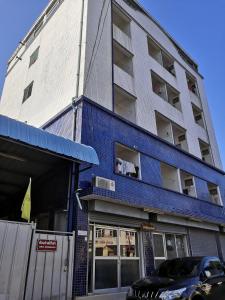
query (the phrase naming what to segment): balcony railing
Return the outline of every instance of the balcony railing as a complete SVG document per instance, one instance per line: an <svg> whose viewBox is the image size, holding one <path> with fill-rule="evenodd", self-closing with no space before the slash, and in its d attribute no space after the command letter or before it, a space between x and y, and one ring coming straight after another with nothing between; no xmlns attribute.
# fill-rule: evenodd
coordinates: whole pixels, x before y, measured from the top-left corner
<svg viewBox="0 0 225 300"><path fill-rule="evenodd" d="M132 48L131 41L130 37L125 33L118 27L114 24L113 25L113 38L120 44L129 51L132 52Z"/></svg>
<svg viewBox="0 0 225 300"><path fill-rule="evenodd" d="M133 77L129 74L120 68L116 65L114 63L114 83L121 87L122 88L129 93L133 95L135 95L135 90Z"/></svg>
<svg viewBox="0 0 225 300"><path fill-rule="evenodd" d="M194 93L191 91L189 91L191 100L191 102L197 106L197 107L201 108L201 101L199 97Z"/></svg>

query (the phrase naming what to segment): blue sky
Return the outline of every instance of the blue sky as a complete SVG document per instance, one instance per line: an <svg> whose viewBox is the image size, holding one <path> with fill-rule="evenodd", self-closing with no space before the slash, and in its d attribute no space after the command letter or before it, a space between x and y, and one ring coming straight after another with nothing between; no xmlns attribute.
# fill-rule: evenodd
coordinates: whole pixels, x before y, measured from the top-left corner
<svg viewBox="0 0 225 300"><path fill-rule="evenodd" d="M190 0L186 1L180 0L139 0L145 7L190 55L198 62L200 71L205 76L205 85L212 117L224 166L225 166L225 128L223 127L225 123L225 95L224 91L225 85L225 19L224 15L225 9L225 0L208 1L204 0ZM49 1L47 0L8 0L6 1L0 0L1 7L0 14L0 39L1 43L0 50L0 92L3 85L6 68L6 62L37 16Z"/></svg>

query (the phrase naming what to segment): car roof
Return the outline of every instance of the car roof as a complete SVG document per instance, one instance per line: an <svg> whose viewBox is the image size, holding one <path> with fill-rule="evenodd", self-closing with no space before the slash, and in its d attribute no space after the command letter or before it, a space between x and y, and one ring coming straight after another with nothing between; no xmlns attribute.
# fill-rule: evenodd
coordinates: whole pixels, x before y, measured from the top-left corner
<svg viewBox="0 0 225 300"><path fill-rule="evenodd" d="M219 260L219 258L215 256L192 256L188 257L177 258L166 260L169 261L203 261L212 259L214 260L216 260L214 259Z"/></svg>

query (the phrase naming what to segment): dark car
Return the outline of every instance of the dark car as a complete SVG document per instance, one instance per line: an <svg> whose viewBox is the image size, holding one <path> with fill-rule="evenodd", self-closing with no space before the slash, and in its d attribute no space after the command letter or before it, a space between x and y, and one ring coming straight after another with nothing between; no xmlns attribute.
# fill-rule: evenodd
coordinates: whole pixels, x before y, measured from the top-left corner
<svg viewBox="0 0 225 300"><path fill-rule="evenodd" d="M164 261L156 271L153 276L141 279L135 282L130 289L127 295L127 300L152 300L156 299L167 300L173 300L177 299L184 300L225 300L225 268L222 262L216 257L211 257L208 256L204 257L192 257L178 258Z"/></svg>

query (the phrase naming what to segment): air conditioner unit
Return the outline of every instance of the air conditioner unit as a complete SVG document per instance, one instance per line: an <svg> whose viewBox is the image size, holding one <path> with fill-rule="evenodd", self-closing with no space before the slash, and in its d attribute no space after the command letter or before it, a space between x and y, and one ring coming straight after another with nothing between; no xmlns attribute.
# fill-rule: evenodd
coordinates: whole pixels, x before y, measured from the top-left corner
<svg viewBox="0 0 225 300"><path fill-rule="evenodd" d="M181 142L186 140L186 138L185 134L181 134L183 135L178 136L178 141Z"/></svg>
<svg viewBox="0 0 225 300"><path fill-rule="evenodd" d="M183 189L183 193L187 195L194 195L195 194L195 190L194 186L190 186L188 187Z"/></svg>
<svg viewBox="0 0 225 300"><path fill-rule="evenodd" d="M202 120L202 115L200 114L196 115L195 116L195 121L197 122L201 120Z"/></svg>
<svg viewBox="0 0 225 300"><path fill-rule="evenodd" d="M205 156L210 154L209 149L206 149L202 150L202 155Z"/></svg>
<svg viewBox="0 0 225 300"><path fill-rule="evenodd" d="M214 189L210 189L210 194L214 196L214 195L218 195L218 192L217 188L212 188Z"/></svg>
<svg viewBox="0 0 225 300"><path fill-rule="evenodd" d="M95 186L95 187L103 189L108 190L115 192L115 181L105 178L97 176L96 176L93 181L93 186Z"/></svg>
<svg viewBox="0 0 225 300"><path fill-rule="evenodd" d="M174 97L176 98L173 98L172 102L173 104L174 105L179 102L179 97Z"/></svg>

